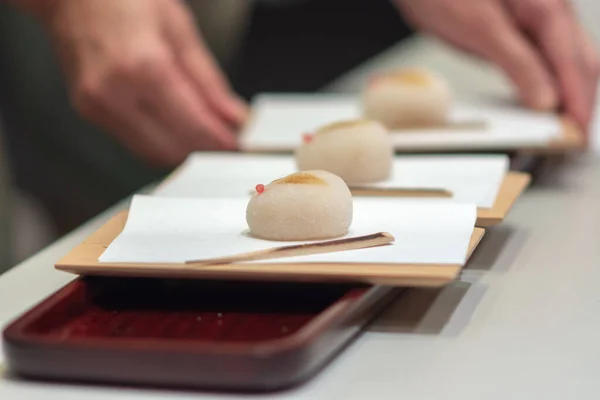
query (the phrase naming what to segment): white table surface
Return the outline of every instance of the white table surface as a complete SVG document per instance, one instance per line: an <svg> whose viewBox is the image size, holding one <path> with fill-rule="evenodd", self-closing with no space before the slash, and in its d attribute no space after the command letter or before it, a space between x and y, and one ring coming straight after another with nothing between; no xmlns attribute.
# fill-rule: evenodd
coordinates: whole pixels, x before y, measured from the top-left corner
<svg viewBox="0 0 600 400"><path fill-rule="evenodd" d="M291 391L263 396L246 396L206 393L62 385L21 381L7 376L0 378L0 400L161 399L230 399L245 398L310 399L458 399L462 400L527 399L595 399L600 397L600 342L597 338L600 324L600 160L581 159L559 171L546 182L531 189L516 206L504 224L489 230L484 241L459 281L439 292L432 305L412 322L408 321L401 302L383 316L361 337L320 374L306 384ZM71 280L73 276L53 270L53 263L97 228L110 216L110 212L97 218L0 277L0 327ZM447 75L456 82L476 83L481 88L488 82L483 76L466 78L467 70L449 65ZM406 54L414 60L425 59L414 48ZM430 296L433 292L421 291L415 295ZM494 89L494 80L490 78L489 89Z"/></svg>

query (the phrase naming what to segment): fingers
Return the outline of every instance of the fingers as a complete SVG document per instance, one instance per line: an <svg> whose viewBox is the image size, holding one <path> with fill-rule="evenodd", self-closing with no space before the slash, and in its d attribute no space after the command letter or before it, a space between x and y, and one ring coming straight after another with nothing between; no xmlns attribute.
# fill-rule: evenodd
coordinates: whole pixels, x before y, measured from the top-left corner
<svg viewBox="0 0 600 400"><path fill-rule="evenodd" d="M430 0L415 1L405 0L394 0L417 26L440 37L451 44L488 59L502 68L517 87L522 101L529 107L548 110L555 109L560 105L586 131L593 113L600 67L596 48L577 20L567 0L482 0L474 1Z"/></svg>
<svg viewBox="0 0 600 400"><path fill-rule="evenodd" d="M74 104L83 116L108 130L128 148L153 162L169 165L180 163L191 151L235 149L235 131L225 114L236 117L235 104L224 80L210 60L210 55L198 51L198 39L189 33L184 35L188 48L196 49L195 55L203 55L202 76L206 92L197 89L196 79L192 79L178 60L180 52L176 42L171 39L171 31L194 32L193 26L182 2L169 0L144 1L90 0L84 2L73 1L73 9L65 9L63 14L57 15L55 26L65 28L54 31L68 65L69 84Z"/></svg>
<svg viewBox="0 0 600 400"><path fill-rule="evenodd" d="M600 57L598 53L596 45L595 45L587 32L578 23L577 25L578 36L583 45L581 49L581 56L590 78L589 79L589 88L587 101L590 106L590 114L587 119L589 125L594 115L596 101L598 94L598 79L600 76Z"/></svg>
<svg viewBox="0 0 600 400"><path fill-rule="evenodd" d="M553 13L540 25L535 35L543 52L545 53L555 72L562 91L562 98L566 111L582 126L587 128L591 114L591 105L586 84L589 84L589 74L585 69L577 45L576 33L573 20L567 14L563 13Z"/></svg>
<svg viewBox="0 0 600 400"><path fill-rule="evenodd" d="M121 128L123 133L130 132L130 135L121 135L125 145L151 163L155 165L171 167L177 166L185 160L189 153L189 148L172 136L168 135L167 131L156 116L148 112L148 108L139 106L124 110L119 115L117 110L112 111L117 117L121 117L123 124Z"/></svg>
<svg viewBox="0 0 600 400"><path fill-rule="evenodd" d="M79 96L76 103L79 112L86 118L115 135L124 146L150 163L159 166L174 166L179 164L184 160L188 153L187 149L175 140L171 140L165 133L165 129L147 111L143 104L137 103L126 96L105 97L96 96L83 98Z"/></svg>
<svg viewBox="0 0 600 400"><path fill-rule="evenodd" d="M99 66L83 68L87 72L79 77L78 84L74 86L73 98L76 106L83 116L113 133L126 147L145 157L148 161L162 165L174 166L184 160L190 152L201 150L233 150L237 147L234 129L221 119L213 110L208 108L204 99L194 88L194 84L183 74L168 50L168 45L159 41L148 47L138 46L135 51L120 59L118 63L112 62Z"/></svg>
<svg viewBox="0 0 600 400"><path fill-rule="evenodd" d="M597 76L600 75L600 57L598 53L596 44L592 40L589 35L586 31L581 25L576 23L575 26L576 26L577 36L579 40L582 45L580 51L584 63L587 68L593 74Z"/></svg>
<svg viewBox="0 0 600 400"><path fill-rule="evenodd" d="M505 9L499 6L488 7L488 14L483 22L486 26L480 33L478 52L502 68L517 87L522 101L528 106L535 109L546 110L555 108L558 103L558 94L550 71L547 67L542 56L520 31L510 18Z"/></svg>
<svg viewBox="0 0 600 400"><path fill-rule="evenodd" d="M561 99L566 112L573 117L580 126L587 129L592 115L598 70L595 50L588 37L578 23L572 11L563 0L538 0L520 1L510 0L511 10L519 24L528 32L543 54L555 76L560 90Z"/></svg>
<svg viewBox="0 0 600 400"><path fill-rule="evenodd" d="M172 25L168 35L174 45L178 61L184 72L192 81L196 89L203 95L207 106L215 111L234 127L238 127L246 121L248 114L248 109L245 103L236 95L232 92L226 80L188 16L181 13L176 17L182 22L177 25Z"/></svg>
<svg viewBox="0 0 600 400"><path fill-rule="evenodd" d="M176 64L167 63L161 67L147 71L143 79L138 82L138 91L152 110L151 113L160 119L162 124L174 139L181 140L191 151L200 150L234 150L236 146L236 139L233 129L219 118L206 106L205 99L196 92L187 77L183 75Z"/></svg>
<svg viewBox="0 0 600 400"><path fill-rule="evenodd" d="M197 47L181 54L181 64L188 76L192 79L199 91L203 93L210 107L217 111L233 125L237 127L243 124L246 120L248 116L248 109L245 103L234 94L230 90L224 79L212 60L205 48L198 46Z"/></svg>
<svg viewBox="0 0 600 400"><path fill-rule="evenodd" d="M583 126L589 126L594 113L598 87L598 81L600 74L600 59L595 45L588 34L581 25L575 23L576 31L576 39L581 43L580 52L580 60L583 65L584 73L588 78L588 82L585 86L587 90L586 102L588 105L589 112L583 119L588 122Z"/></svg>
<svg viewBox="0 0 600 400"><path fill-rule="evenodd" d="M521 32L504 7L502 1L482 0L469 2L444 0L417 1L395 0L396 4L401 5L420 27L442 38L446 41L468 52L476 54L499 66L508 76L517 88L522 102L535 109L552 109L558 104L558 95L551 72L547 67L543 57Z"/></svg>

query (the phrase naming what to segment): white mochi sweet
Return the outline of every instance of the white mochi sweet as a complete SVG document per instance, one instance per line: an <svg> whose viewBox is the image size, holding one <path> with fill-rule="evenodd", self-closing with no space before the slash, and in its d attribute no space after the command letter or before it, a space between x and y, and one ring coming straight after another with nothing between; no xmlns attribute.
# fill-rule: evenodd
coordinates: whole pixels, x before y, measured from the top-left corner
<svg viewBox="0 0 600 400"><path fill-rule="evenodd" d="M444 125L447 121L452 101L452 95L450 87L443 78L429 71L422 69L405 69L383 74L373 77L363 93L363 112L366 117L380 122L391 130L397 130Z"/></svg>
<svg viewBox="0 0 600 400"><path fill-rule="evenodd" d="M388 179L391 174L394 155L394 149L391 137L387 129L377 121L367 120L348 120L327 125L319 129L299 146L295 152L296 163L299 170L315 169L328 171L340 177L348 184L362 184L379 182Z"/></svg>
<svg viewBox="0 0 600 400"><path fill-rule="evenodd" d="M338 237L346 235L353 219L353 205L351 192L345 182L339 177L329 172L315 170L295 173L272 182L266 186L258 185L257 190L249 202L246 212L246 219L252 236L257 238L275 241L292 241L319 240Z"/></svg>

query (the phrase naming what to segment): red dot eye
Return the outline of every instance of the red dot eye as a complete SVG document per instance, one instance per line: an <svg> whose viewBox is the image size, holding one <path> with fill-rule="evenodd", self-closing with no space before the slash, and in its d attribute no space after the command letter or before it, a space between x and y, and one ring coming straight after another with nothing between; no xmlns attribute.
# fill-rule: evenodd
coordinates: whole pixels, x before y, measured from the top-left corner
<svg viewBox="0 0 600 400"><path fill-rule="evenodd" d="M257 184L255 188L257 193L260 194L262 194L264 192L265 188L266 187L262 184Z"/></svg>
<svg viewBox="0 0 600 400"><path fill-rule="evenodd" d="M312 142L313 138L313 135L309 133L304 133L303 136L303 142L307 144Z"/></svg>

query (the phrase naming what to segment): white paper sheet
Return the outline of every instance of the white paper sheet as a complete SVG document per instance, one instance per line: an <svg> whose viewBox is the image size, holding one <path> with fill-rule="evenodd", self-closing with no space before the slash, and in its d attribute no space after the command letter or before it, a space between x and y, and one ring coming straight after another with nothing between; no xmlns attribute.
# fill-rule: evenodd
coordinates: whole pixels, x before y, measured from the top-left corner
<svg viewBox="0 0 600 400"><path fill-rule="evenodd" d="M553 114L531 111L509 105L483 101L455 104L450 116L450 121L456 123L464 123L476 121L487 121L486 129L455 129L451 131L434 129L414 131L404 131L393 136L396 148L427 149L489 149L541 145L561 134L561 127L558 117ZM359 99L352 95L326 94L280 95L264 94L258 96L252 105L253 117L243 135L241 144L243 148L250 150L257 148L264 149L293 149L301 143L303 133L312 131L319 126L338 120L357 118L362 114Z"/></svg>
<svg viewBox="0 0 600 400"><path fill-rule="evenodd" d="M485 155L471 156L445 155L443 156L402 156L396 158L393 169L392 177L386 181L372 186L398 188L437 188L449 190L453 193L453 201L461 203L474 203L480 207L489 208L493 206L500 186L509 168L509 158L503 155ZM155 194L159 196L176 197L241 197L248 198L250 192L259 182L264 184L297 171L293 157L288 155L250 155L238 154L198 153L190 156L175 176L158 188Z"/></svg>
<svg viewBox="0 0 600 400"><path fill-rule="evenodd" d="M243 234L248 228L245 219L245 212L248 200L240 198L235 199L205 198L201 199L137 196L133 199L125 228L100 257L99 262L180 263L189 260L219 257L295 243L266 241L252 238ZM379 199L354 199L354 219L348 237L380 232L389 232L397 238L394 245L353 251L270 260L261 262L358 262L464 264L476 217L476 206L472 205L432 200L423 201Z"/></svg>

